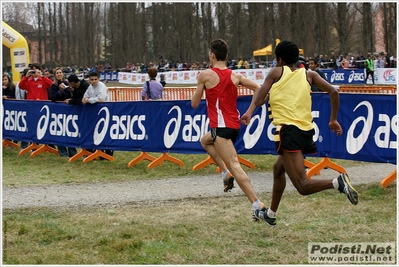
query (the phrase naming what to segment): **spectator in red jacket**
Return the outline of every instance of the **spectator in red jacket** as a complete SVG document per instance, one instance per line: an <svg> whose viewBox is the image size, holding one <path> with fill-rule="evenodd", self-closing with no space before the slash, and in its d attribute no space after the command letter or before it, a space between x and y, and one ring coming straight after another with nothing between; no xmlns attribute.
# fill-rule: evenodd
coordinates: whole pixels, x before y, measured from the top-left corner
<svg viewBox="0 0 399 267"><path fill-rule="evenodd" d="M52 85L53 81L47 77L42 75L41 68L39 64L31 64L31 70L27 72L26 76L22 78L19 84L19 87L27 91L26 99L31 100L49 100L49 89Z"/></svg>

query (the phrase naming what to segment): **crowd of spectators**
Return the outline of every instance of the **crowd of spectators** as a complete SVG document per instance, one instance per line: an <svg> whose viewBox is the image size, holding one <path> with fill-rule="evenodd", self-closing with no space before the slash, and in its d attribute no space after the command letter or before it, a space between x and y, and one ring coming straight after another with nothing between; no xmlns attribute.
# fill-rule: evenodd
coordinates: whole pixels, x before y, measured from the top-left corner
<svg viewBox="0 0 399 267"><path fill-rule="evenodd" d="M184 61L179 61L173 62L163 59L157 62L141 63L135 63L127 62L125 67L112 66L108 63L104 65L100 64L89 67L90 66L72 66L64 67L63 70L67 78L71 74L84 74L83 78L88 78L91 72L96 72L100 73L105 72L121 72L146 73L149 68L155 67L158 72L197 70L203 70L209 68L209 62L203 61L202 63L198 61L191 63ZM340 69L365 68L365 61L367 58L367 54L365 55L361 52L356 54L348 53L337 55L333 52L330 56L321 54L316 54L312 57L308 56L304 58L307 64L310 59L315 59L318 63L317 67L323 69ZM271 60L258 61L253 58L249 58L245 59L241 58L227 60L227 67L231 69L244 69L269 68L277 66L277 62L270 56ZM397 68L397 58L396 52L390 56L385 52L378 53L372 53L372 57L375 63L375 68ZM53 69L43 68L43 74L51 79L54 79Z"/></svg>
<svg viewBox="0 0 399 267"><path fill-rule="evenodd" d="M181 61L171 62L167 60L163 60L158 62L149 62L148 64L140 63L134 63L128 62L124 68L112 68L108 63L104 69L102 65L94 67L98 72L107 71L117 71L139 73L147 73L148 69L153 67L157 68L158 72L195 70L203 70L209 68L209 62L205 61L201 63L197 61L192 63ZM365 68L365 60L367 59L367 55L365 55L361 52L357 54L347 53L343 55L337 55L333 52L330 56L316 54L312 57L305 57L306 63L311 59L315 59L318 63L318 67L324 69L336 69ZM277 62L273 59L269 61L257 61L253 58L242 59L244 58L240 58L236 59L227 59L227 67L231 69L245 69L268 68L277 66ZM376 68L396 68L397 66L396 52L389 57L386 52L372 53Z"/></svg>
<svg viewBox="0 0 399 267"><path fill-rule="evenodd" d="M356 54L349 53L342 55L337 55L333 52L330 56L326 55L321 55L315 54L313 58L318 61L318 68L331 69L341 69L362 68L366 68L365 62L368 55L364 55L360 52ZM397 64L396 51L392 56L388 56L387 52L373 53L367 53L371 55L374 62L375 68L396 68ZM312 57L306 57L307 62Z"/></svg>

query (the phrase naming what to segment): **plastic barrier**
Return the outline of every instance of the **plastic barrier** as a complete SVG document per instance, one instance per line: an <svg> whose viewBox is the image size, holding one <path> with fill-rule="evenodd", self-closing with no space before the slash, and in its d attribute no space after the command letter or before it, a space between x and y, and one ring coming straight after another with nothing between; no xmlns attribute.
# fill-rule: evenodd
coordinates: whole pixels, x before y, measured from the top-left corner
<svg viewBox="0 0 399 267"><path fill-rule="evenodd" d="M4 114L3 133L4 139L33 142L28 148L21 150L20 155L32 151L32 157L42 152L50 152L57 155L57 151L47 145L40 146L37 144L61 144L74 147L85 147L91 149L106 149L135 151L185 153L203 153L203 149L198 142L201 135L207 131L206 118L206 107L204 101L198 110L193 111L189 101L164 101L162 105L149 101L138 101L133 104L129 102L111 102L94 105L75 107L53 103L49 101L33 101L26 106L27 100L3 100ZM396 124L396 95L390 94L382 95L355 94L351 95L342 94L342 112L341 118L343 125L354 127L358 121L369 113L368 109L359 108L354 115L356 103L361 106L371 105L373 113L382 115L370 122L370 134L376 138L366 138L359 148L353 141L359 133L354 131L344 139L332 140L347 150L341 151L333 150L338 145L329 143L326 138L320 139L320 156L324 158L319 164L305 164L309 169L308 177L327 167L342 172L340 167L329 163L328 157L336 158L351 159L352 155L356 155L356 160L370 160L370 155L379 162L388 162L396 164L396 133L393 128ZM253 143L248 137L252 134L253 127L251 131L242 131L242 139L238 140L237 154L260 154L267 153L272 154L275 150L272 140L262 135L265 141ZM141 123L142 128L151 134L138 138L139 130L133 127L131 132L124 130L128 122L133 126L136 120L126 118L133 114L157 118L157 125L163 125L163 130L170 135L166 142L159 131L151 131L153 125L150 120L143 119ZM312 94L314 110L324 113L329 111L329 97L325 94ZM94 143L90 136L98 123L104 120L108 121L100 142ZM262 106L257 112L259 116L266 118L259 126L261 131L266 130L272 130L266 114L266 107ZM184 130L185 124L192 122L184 120L187 115L189 120L195 116L200 120L196 122L198 129L188 132ZM54 127L56 123L55 117L65 119L65 135L56 133ZM327 124L323 116L315 117L315 121L324 137L330 130L324 129ZM243 112L248 106L251 96L238 97L237 106ZM158 159L150 158L151 162L158 161L153 164L168 160L180 165L165 153ZM175 135L170 134L170 121L179 121L177 126L173 125L174 129L183 134ZM181 94L184 88L179 88L177 98L185 98L189 96ZM46 117L49 122L43 125L39 123ZM112 110L112 116L116 118L116 122L108 116ZM84 162L88 162L91 154L88 154ZM178 114L185 114L181 118L177 120ZM121 123L122 127L116 127L117 123ZM251 145L245 147L240 142ZM77 122L67 124L68 120ZM78 138L75 134L84 134ZM97 122L92 117L99 117ZM15 121L15 116L21 118ZM5 147L8 142L2 142ZM200 163L197 167L205 166ZM119 97L120 92L114 96ZM74 114L79 114L75 119ZM141 88L135 88L139 92Z"/></svg>
<svg viewBox="0 0 399 267"><path fill-rule="evenodd" d="M142 100L141 93L142 95L142 88L134 87L108 87L108 97L110 102L138 101ZM174 88L170 87L165 87L163 91L163 100L190 100L192 97L197 87L183 87L179 88L179 87ZM239 86L238 89L238 96L252 95L253 91L245 87ZM206 97L203 95L203 99Z"/></svg>
<svg viewBox="0 0 399 267"><path fill-rule="evenodd" d="M2 146L5 147L12 147L18 149L20 149L20 146L17 144L9 140L5 139L3 139L2 142Z"/></svg>
<svg viewBox="0 0 399 267"><path fill-rule="evenodd" d="M380 182L380 186L381 186L385 188L391 183L397 179L397 170L394 171L386 177Z"/></svg>
<svg viewBox="0 0 399 267"><path fill-rule="evenodd" d="M343 93L358 93L377 94L396 94L396 86L339 86L338 92Z"/></svg>
<svg viewBox="0 0 399 267"><path fill-rule="evenodd" d="M130 101L141 101L142 88L134 87L108 87L108 93L109 101L113 102ZM339 93L356 93L379 94L396 94L396 86L337 86ZM195 91L196 87L184 87L178 88L166 87L163 91L163 100L190 100L193 95ZM253 91L249 89L239 85L238 90L238 95L241 96L248 95L252 95ZM203 95L203 100L205 97Z"/></svg>

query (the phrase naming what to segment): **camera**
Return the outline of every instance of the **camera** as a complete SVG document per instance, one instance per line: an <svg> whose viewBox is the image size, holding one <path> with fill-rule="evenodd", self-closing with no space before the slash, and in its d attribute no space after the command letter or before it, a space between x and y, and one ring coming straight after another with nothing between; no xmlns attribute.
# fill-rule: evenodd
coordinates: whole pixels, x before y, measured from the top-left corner
<svg viewBox="0 0 399 267"><path fill-rule="evenodd" d="M31 74L35 74L37 72L34 70L30 70L29 73Z"/></svg>

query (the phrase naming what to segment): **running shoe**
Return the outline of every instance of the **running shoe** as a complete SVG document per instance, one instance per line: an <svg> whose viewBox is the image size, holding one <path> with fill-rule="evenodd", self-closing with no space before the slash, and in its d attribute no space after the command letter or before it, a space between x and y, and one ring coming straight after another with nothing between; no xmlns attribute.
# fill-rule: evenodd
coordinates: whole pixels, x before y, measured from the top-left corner
<svg viewBox="0 0 399 267"><path fill-rule="evenodd" d="M254 217L258 220L262 220L264 221L271 226L276 226L276 218L270 218L267 214L268 208L263 208L262 210L256 209L254 212L253 217Z"/></svg>
<svg viewBox="0 0 399 267"><path fill-rule="evenodd" d="M255 212L257 210L253 210L252 213L251 221L256 222L257 222L260 220L256 217ZM266 211L266 208L264 207L260 210L264 212Z"/></svg>
<svg viewBox="0 0 399 267"><path fill-rule="evenodd" d="M233 187L234 189L234 178L229 171L224 179L223 177L224 191L225 192L230 192Z"/></svg>
<svg viewBox="0 0 399 267"><path fill-rule="evenodd" d="M345 173L341 173L337 179L339 184L338 189L340 192L346 194L349 200L353 205L357 205L358 203L358 194L356 190L354 189L350 183L350 181L349 176Z"/></svg>

